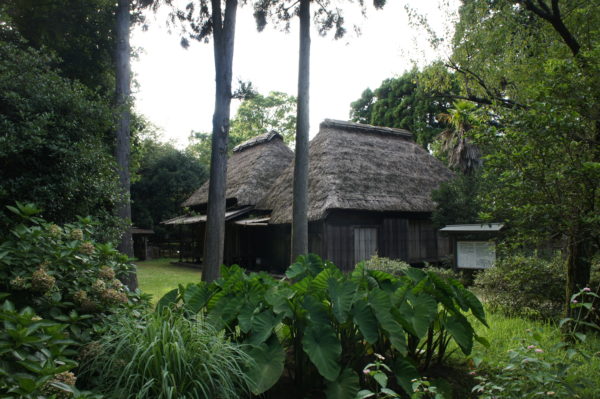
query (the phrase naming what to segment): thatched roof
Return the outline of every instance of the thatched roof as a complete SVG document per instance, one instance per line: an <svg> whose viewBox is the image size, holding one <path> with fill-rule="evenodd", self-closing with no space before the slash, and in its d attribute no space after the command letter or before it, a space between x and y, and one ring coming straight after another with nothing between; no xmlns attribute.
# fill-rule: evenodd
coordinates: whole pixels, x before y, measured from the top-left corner
<svg viewBox="0 0 600 399"><path fill-rule="evenodd" d="M226 198L236 200L236 206L255 205L266 193L278 176L286 169L293 159L293 153L283 142L282 136L274 131L255 137L235 147L232 154L228 160L227 168L227 183ZM208 200L208 180L184 202L181 206L193 206L206 204Z"/></svg>
<svg viewBox="0 0 600 399"><path fill-rule="evenodd" d="M386 128L326 119L320 126L320 131L310 143L309 190L308 218L310 222L324 218L328 210L338 209L381 211L429 212L436 206L431 199L431 192L438 187L440 183L452 178L452 172L424 149L413 141L411 133L405 130ZM275 182L266 196L258 203L257 208L271 210L271 224L291 223L292 201L293 163Z"/></svg>

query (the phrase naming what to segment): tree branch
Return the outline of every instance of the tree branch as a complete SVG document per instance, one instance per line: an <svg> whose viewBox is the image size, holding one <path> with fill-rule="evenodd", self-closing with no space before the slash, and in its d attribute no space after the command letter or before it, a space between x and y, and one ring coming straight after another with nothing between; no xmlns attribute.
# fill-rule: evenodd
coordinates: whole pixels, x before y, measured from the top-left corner
<svg viewBox="0 0 600 399"><path fill-rule="evenodd" d="M480 97L470 94L466 96L439 94L443 97L457 99L461 99L475 102L479 104L483 104L490 105L496 102L507 108L527 109L528 107L509 99L503 98L499 93L495 93L490 89L482 78L471 70L464 68L462 68L450 60L445 66L455 71L464 75L473 77L485 92L489 98Z"/></svg>
<svg viewBox="0 0 600 399"><path fill-rule="evenodd" d="M543 8L538 7L530 0L516 0L516 3L524 5L526 9L532 12L551 24L556 32L560 35L563 40L572 52L573 56L578 57L581 46L573 35L565 25L561 15L559 4L559 0L552 0L551 6L553 10L550 10L544 0L538 0L538 4Z"/></svg>

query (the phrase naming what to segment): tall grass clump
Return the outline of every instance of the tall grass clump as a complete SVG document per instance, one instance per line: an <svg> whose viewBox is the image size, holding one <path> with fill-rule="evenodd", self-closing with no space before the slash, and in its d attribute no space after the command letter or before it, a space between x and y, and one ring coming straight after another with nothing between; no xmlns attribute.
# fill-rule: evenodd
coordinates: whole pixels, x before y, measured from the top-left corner
<svg viewBox="0 0 600 399"><path fill-rule="evenodd" d="M236 399L244 396L251 388L252 382L243 370L250 360L239 346L226 340L223 333L219 333L201 319L188 319L179 313L165 310L161 313L148 314L140 319L125 317L116 319L109 333L101 339L95 353L85 363L85 372L98 386L105 387L105 392L109 397L144 399L214 399Z"/></svg>

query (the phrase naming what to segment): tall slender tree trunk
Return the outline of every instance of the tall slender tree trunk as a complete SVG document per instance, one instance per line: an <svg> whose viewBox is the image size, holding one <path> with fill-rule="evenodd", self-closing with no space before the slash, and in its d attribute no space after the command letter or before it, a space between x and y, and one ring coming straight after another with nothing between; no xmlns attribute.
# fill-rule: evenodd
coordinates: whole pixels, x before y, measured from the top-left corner
<svg viewBox="0 0 600 399"><path fill-rule="evenodd" d="M570 302L572 295L578 292L589 284L591 269L591 260L592 252L590 243L579 235L577 231L571 233L568 238L567 249L567 258L566 262L567 270L566 293L565 291L566 301L566 313L567 317L574 317L573 310L570 307Z"/></svg>
<svg viewBox="0 0 600 399"><path fill-rule="evenodd" d="M300 0L300 40L298 84L297 125L296 130L295 159L293 189L293 208L291 254L291 262L295 260L297 256L308 253L308 178L309 156L309 92L310 70L310 0Z"/></svg>
<svg viewBox="0 0 600 399"><path fill-rule="evenodd" d="M115 154L120 182L122 199L118 206L117 211L120 218L127 223L127 227L118 246L119 251L133 258L133 243L131 231L130 176L129 172L130 156L130 106L129 102L131 74L130 69L130 46L129 42L130 26L130 0L118 0L118 6L116 14L116 36L117 40L116 53L116 106L119 113L119 118L115 134L116 138ZM133 291L138 287L136 272L132 272L129 276L121 276L122 281Z"/></svg>
<svg viewBox="0 0 600 399"><path fill-rule="evenodd" d="M232 79L232 68L237 4L237 0L226 0L225 13L225 19L222 18L221 5L221 0L211 0L212 10L214 51L216 83L215 108L213 118L213 124L207 217L207 222L205 233L203 268L202 279L209 282L213 281L219 277L219 268L223 261L225 226L227 157L227 150L229 129L230 107L232 95L231 85Z"/></svg>

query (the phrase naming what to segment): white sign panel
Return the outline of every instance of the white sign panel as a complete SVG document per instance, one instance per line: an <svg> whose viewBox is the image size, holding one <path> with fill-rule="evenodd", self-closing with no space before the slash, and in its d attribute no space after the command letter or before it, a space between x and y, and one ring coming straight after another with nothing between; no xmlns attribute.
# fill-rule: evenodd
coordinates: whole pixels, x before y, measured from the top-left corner
<svg viewBox="0 0 600 399"><path fill-rule="evenodd" d="M487 241L457 241L457 265L459 268L482 269L488 268L494 265L496 257L495 252L495 243Z"/></svg>

